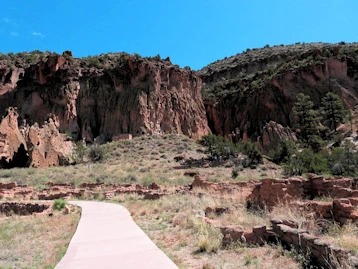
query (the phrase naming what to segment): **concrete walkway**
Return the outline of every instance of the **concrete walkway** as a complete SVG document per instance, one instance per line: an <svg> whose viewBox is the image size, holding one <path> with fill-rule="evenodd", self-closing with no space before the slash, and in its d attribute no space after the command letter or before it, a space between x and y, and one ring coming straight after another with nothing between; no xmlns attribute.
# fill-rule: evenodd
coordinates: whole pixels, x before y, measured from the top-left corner
<svg viewBox="0 0 358 269"><path fill-rule="evenodd" d="M67 252L55 269L141 269L161 269L177 269L178 267L158 248L136 224L131 217L127 209L119 205L115 204L101 202L81 201L75 201L70 203L82 207L82 213L80 221L76 231L69 245Z"/></svg>

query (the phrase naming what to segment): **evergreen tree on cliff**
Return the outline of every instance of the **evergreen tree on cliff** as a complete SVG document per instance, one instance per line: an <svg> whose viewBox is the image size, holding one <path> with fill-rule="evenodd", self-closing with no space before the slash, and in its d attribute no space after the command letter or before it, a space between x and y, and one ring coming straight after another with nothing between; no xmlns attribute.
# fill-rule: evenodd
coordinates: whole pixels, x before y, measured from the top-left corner
<svg viewBox="0 0 358 269"><path fill-rule="evenodd" d="M322 101L323 111L323 112L330 124L330 126L333 126L335 133L337 130L337 128L340 123L342 123L346 115L347 114L345 109L344 108L343 103L340 99L338 95L331 92L328 92Z"/></svg>
<svg viewBox="0 0 358 269"><path fill-rule="evenodd" d="M318 112L314 109L314 104L311 100L309 96L302 93L299 93L296 98L296 102L292 110L294 118L296 123L296 127L300 129L301 133L301 137L307 142L310 138L318 133L317 126L317 122L321 118L318 116Z"/></svg>

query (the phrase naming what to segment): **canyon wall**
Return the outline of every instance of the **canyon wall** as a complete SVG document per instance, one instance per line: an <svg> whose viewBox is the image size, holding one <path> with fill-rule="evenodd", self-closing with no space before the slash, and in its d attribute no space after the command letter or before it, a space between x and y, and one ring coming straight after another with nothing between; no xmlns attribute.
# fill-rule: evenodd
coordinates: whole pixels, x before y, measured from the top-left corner
<svg viewBox="0 0 358 269"><path fill-rule="evenodd" d="M321 100L327 92L331 91L339 95L347 108L353 108L358 101L358 44L341 45L323 44L319 43L293 46L280 46L246 52L212 64L199 71L199 74L203 81L204 102L207 114L209 127L215 134L228 135L237 128L243 136L247 136L255 139L261 135L264 126L272 120L286 127L293 125L292 110L297 94L302 92L310 96L317 109L320 104Z"/></svg>
<svg viewBox="0 0 358 269"><path fill-rule="evenodd" d="M177 133L186 135L192 138L197 139L210 132L207 122L201 95L201 80L191 69L181 69L170 62L169 58L164 60L149 58L141 58L134 55L120 54L116 55L113 60L109 59L101 63L101 58L95 58L96 64L84 59L74 59L69 52L63 55L51 55L39 62L28 66L18 64L14 66L0 65L0 111L4 111L9 106L17 107L21 120L25 119L30 123L43 122L50 113L58 117L60 124L60 131L68 133L76 140L83 138L90 143L96 138L102 142L112 140L112 136L129 133L135 136L146 134Z"/></svg>

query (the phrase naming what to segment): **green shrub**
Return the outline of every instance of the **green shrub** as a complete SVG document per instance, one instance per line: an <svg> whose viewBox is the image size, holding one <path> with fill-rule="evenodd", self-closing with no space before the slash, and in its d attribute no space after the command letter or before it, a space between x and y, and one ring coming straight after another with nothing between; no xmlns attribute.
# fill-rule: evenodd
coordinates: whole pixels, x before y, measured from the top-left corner
<svg viewBox="0 0 358 269"><path fill-rule="evenodd" d="M88 154L88 150L87 148L82 141L78 141L75 146L74 152L72 158L73 156L73 161L76 163L82 163L84 161L84 157Z"/></svg>
<svg viewBox="0 0 358 269"><path fill-rule="evenodd" d="M236 167L235 166L232 170L232 178L234 179L238 177L239 173L239 169Z"/></svg>
<svg viewBox="0 0 358 269"><path fill-rule="evenodd" d="M204 136L200 142L203 146L207 147L207 151L210 155L211 160L220 159L229 159L230 157L234 157L237 155L238 149L237 145L236 145L224 137L211 134Z"/></svg>
<svg viewBox="0 0 358 269"><path fill-rule="evenodd" d="M353 176L357 175L358 166L358 162L357 153L355 149L355 145L351 142L347 140L346 139L343 143L342 147L338 147L333 149L331 154L329 157L330 165L332 174L334 175L338 175Z"/></svg>
<svg viewBox="0 0 358 269"><path fill-rule="evenodd" d="M89 148L88 155L89 159L93 162L98 162L104 159L104 152L103 148L97 145L94 145Z"/></svg>
<svg viewBox="0 0 358 269"><path fill-rule="evenodd" d="M277 146L276 148L271 150L268 154L268 155L272 160L275 164L287 163L289 159L293 154L297 153L297 151L295 143L289 140L282 140Z"/></svg>
<svg viewBox="0 0 358 269"><path fill-rule="evenodd" d="M253 167L251 166L257 165L263 163L263 160L262 155L260 151L257 146L257 143L246 142L242 144L241 145L241 150L247 157L248 166Z"/></svg>
<svg viewBox="0 0 358 269"><path fill-rule="evenodd" d="M340 133L339 133L335 135L334 134L332 141L333 139L334 144L331 146L336 147L340 147L343 141L344 137L344 135Z"/></svg>
<svg viewBox="0 0 358 269"><path fill-rule="evenodd" d="M324 147L326 143L320 136L316 135L309 135L307 139L307 145L316 153L320 152L323 147Z"/></svg>
<svg viewBox="0 0 358 269"><path fill-rule="evenodd" d="M338 162L333 165L331 171L333 176L334 175L343 175L344 171L344 168L341 162Z"/></svg>
<svg viewBox="0 0 358 269"><path fill-rule="evenodd" d="M103 65L100 61L98 57L94 57L90 56L87 59L87 60L90 66L93 66L98 68L102 68L103 66Z"/></svg>
<svg viewBox="0 0 358 269"><path fill-rule="evenodd" d="M327 151L322 151L318 153L314 153L311 148L307 148L291 157L288 162L284 167L284 172L288 175L301 175L304 173L314 173L319 174L325 172L329 172L328 165L329 155Z"/></svg>
<svg viewBox="0 0 358 269"><path fill-rule="evenodd" d="M60 211L64 209L67 203L65 200L60 199L56 199L55 201L54 199L53 209Z"/></svg>
<svg viewBox="0 0 358 269"><path fill-rule="evenodd" d="M0 53L0 60L9 60L10 58L8 55Z"/></svg>

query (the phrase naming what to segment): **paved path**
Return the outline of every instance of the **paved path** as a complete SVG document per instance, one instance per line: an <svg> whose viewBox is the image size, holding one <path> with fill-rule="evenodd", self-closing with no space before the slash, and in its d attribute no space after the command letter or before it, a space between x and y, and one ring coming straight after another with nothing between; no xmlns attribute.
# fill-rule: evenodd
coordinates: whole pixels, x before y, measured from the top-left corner
<svg viewBox="0 0 358 269"><path fill-rule="evenodd" d="M136 224L131 217L127 209L119 205L115 204L101 202L81 201L75 201L70 203L82 207L82 213L80 221L76 231L69 245L67 252L55 269L141 269L177 269L178 267L158 248Z"/></svg>

